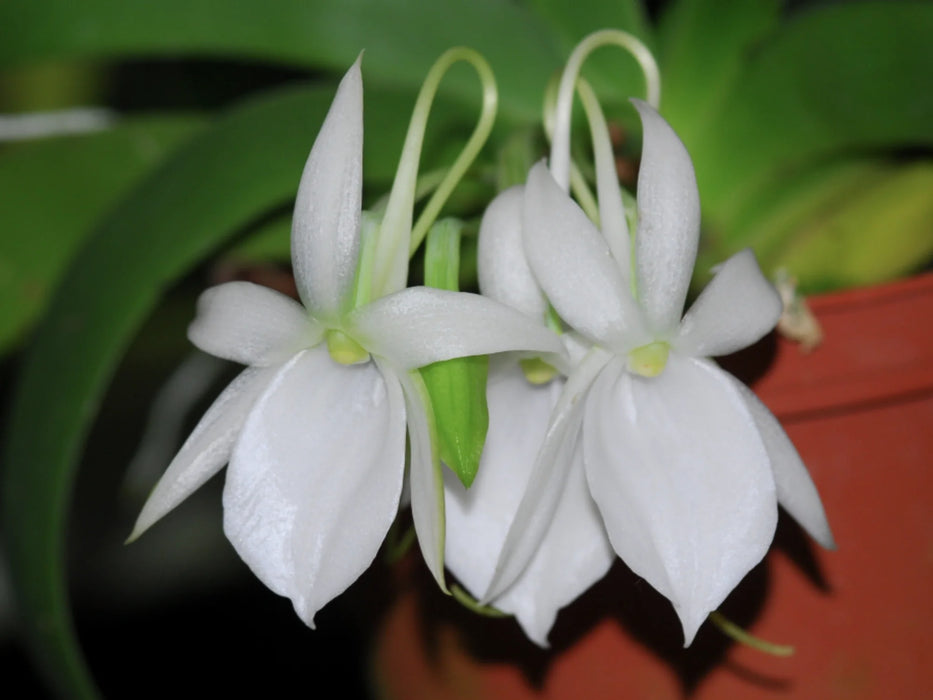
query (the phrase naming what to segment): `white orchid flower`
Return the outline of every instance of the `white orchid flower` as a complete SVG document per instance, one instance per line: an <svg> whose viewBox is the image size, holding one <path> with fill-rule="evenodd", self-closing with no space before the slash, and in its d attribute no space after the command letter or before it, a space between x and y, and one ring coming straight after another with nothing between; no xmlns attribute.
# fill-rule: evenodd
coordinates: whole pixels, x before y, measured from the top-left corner
<svg viewBox="0 0 933 700"><path fill-rule="evenodd" d="M554 370L533 384L525 374L532 374L529 360L506 354L491 360L486 394L489 411L489 427L476 478L468 490L450 471L445 473L447 528L446 565L473 595L482 595L490 583L510 525L526 491L537 453L543 443L551 414L561 396L567 380ZM560 443L560 459L572 462L554 517L528 566L508 589L489 602L497 609L514 615L529 638L541 646L547 646L547 636L559 611L606 574L615 557L594 502L590 497L583 470L582 447L575 438ZM503 191L487 208L480 227L478 249L479 286L484 294L521 311L545 327L547 303L523 257L521 227L523 186ZM568 369L568 356L546 357L550 364ZM534 368L540 373L548 368L539 359Z"/></svg>
<svg viewBox="0 0 933 700"><path fill-rule="evenodd" d="M700 220L699 197L692 164L682 141L651 106L633 99L644 126L643 155L637 190L638 222L634 242L630 239L607 136L594 132L601 231L594 226L542 163L532 169L525 188L523 234L528 265L559 316L589 342L592 348L570 377L580 401L567 401L565 411L557 411L485 599L494 599L521 575L542 540L572 462L563 458L561 442L577 439L582 443L586 477L613 546L625 563L671 601L681 621L687 646L707 617L767 551L776 527L778 501L822 546L834 546L820 500L807 471L777 420L743 385L706 358L730 353L754 343L775 325L781 310L780 298L761 273L750 251L742 251L725 262L689 311L681 318L696 255Z"/></svg>
<svg viewBox="0 0 933 700"><path fill-rule="evenodd" d="M168 468L142 510L131 538L138 536L229 462L223 496L225 533L240 556L270 589L291 599L299 616L312 628L316 611L348 587L370 564L398 510L406 462L406 425L410 443L410 493L415 527L426 562L443 588L444 519L442 478L432 439L431 412L420 376L410 370L453 357L513 350L556 353L560 348L554 336L516 311L477 295L424 288L403 289L408 256L370 256L372 279L390 280L383 285L357 279L361 254L362 122L362 83L358 61L343 79L310 154L300 182L292 228L292 254L296 283L303 305L273 291L249 283L233 282L205 291L188 335L205 352L250 365L215 401ZM408 250L408 228L402 241L390 241L389 249ZM360 281L370 286L367 294L358 294Z"/></svg>

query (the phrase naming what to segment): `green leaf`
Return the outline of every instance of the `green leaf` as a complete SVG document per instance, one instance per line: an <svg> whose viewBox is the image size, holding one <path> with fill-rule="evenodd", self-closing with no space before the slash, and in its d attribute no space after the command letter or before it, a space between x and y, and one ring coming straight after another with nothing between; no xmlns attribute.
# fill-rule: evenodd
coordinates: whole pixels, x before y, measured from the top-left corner
<svg viewBox="0 0 933 700"><path fill-rule="evenodd" d="M114 212L77 255L54 296L25 364L10 415L4 459L3 517L13 585L32 652L62 697L94 698L95 690L75 642L64 583L63 544L66 514L81 448L101 396L125 346L157 301L161 290L225 239L270 208L293 198L302 167L333 91L302 88L280 91L239 107L168 160Z"/></svg>
<svg viewBox="0 0 933 700"><path fill-rule="evenodd" d="M933 53L928 48L933 29L933 5L920 3L864 2L821 6L795 16L747 61L732 93L724 102L703 137L688 145L693 155L705 213L719 229L729 230L736 212L787 176L789 170L813 160L848 151L933 145L933 91L924 88L933 72Z"/></svg>
<svg viewBox="0 0 933 700"><path fill-rule="evenodd" d="M123 196L173 148L204 121L190 115L126 121L109 130L78 137L63 137L12 145L0 153L0 219L3 223L3 233L0 237L0 297L5 301L0 307L0 353L19 339L42 310L51 291L72 255L104 212Z"/></svg>
<svg viewBox="0 0 933 700"><path fill-rule="evenodd" d="M773 266L787 269L798 281L802 290L812 293L834 288L870 285L921 269L933 256L933 160L906 164L872 163L871 177L850 190L842 200L813 213L803 224L782 237L782 247L773 257Z"/></svg>
<svg viewBox="0 0 933 700"><path fill-rule="evenodd" d="M740 221L738 227L745 235L723 238L720 247L705 246L699 257L698 271L704 273L743 247L753 247L764 272L770 276L782 269L797 280L801 289L809 293L882 282L920 269L933 258L933 201L929 195L933 188L933 162L926 160L905 163L890 159L859 158L827 162L797 173L761 200L753 218ZM696 281L701 285L709 279L707 274Z"/></svg>
<svg viewBox="0 0 933 700"><path fill-rule="evenodd" d="M235 263L288 263L290 258L291 212L274 217L264 222L248 233L245 238L224 253L224 257L229 259Z"/></svg>
<svg viewBox="0 0 933 700"><path fill-rule="evenodd" d="M473 356L438 362L424 367L420 371L430 396L434 412L441 460L450 467L468 489L477 473L488 426L488 411L485 392L488 369L488 356ZM434 224L428 233L425 251L425 283L429 286L456 291L458 287L461 222L449 218Z"/></svg>
<svg viewBox="0 0 933 700"><path fill-rule="evenodd" d="M661 19L659 27L659 61L662 78L661 112L688 146L704 136L707 131L717 126L711 120L736 85L743 68L759 42L779 25L783 0L680 0L669 5Z"/></svg>
<svg viewBox="0 0 933 700"><path fill-rule="evenodd" d="M500 113L528 119L538 118L543 84L563 59L548 29L528 8L498 0L473 0L459 3L413 0L389 3L379 0L279 0L262 4L249 0L171 0L83 0L79 4L65 0L4 0L0 5L0 26L6 29L0 48L0 65L41 61L50 58L109 58L158 54L167 55L190 54L236 57L345 71L361 50L366 50L365 76L388 85L418 87L431 63L446 49L463 43L485 55L494 69L501 90ZM442 92L472 99L475 92L474 78L465 71L444 85Z"/></svg>

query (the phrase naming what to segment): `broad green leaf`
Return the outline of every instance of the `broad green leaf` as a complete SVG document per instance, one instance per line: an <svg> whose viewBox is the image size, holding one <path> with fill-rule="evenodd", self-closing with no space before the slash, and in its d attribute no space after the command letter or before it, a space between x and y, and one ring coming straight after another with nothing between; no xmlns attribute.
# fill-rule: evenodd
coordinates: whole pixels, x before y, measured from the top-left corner
<svg viewBox="0 0 933 700"><path fill-rule="evenodd" d="M711 267L744 247L753 247L764 272L771 277L781 269L797 280L803 292L812 293L838 288L866 285L897 277L923 267L933 256L933 164L929 160L905 163L879 158L861 158L821 163L788 179L781 187L769 192L749 218L742 219L736 227L740 235L719 237L720 246L705 246L698 260L698 285L706 284Z"/></svg>
<svg viewBox="0 0 933 700"><path fill-rule="evenodd" d="M477 473L488 426L488 411L485 392L488 369L488 356L473 356L438 362L424 367L420 371L430 396L435 418L441 460L450 467L468 489ZM460 248L462 222L446 219L434 224L428 234L425 252L425 285L458 291Z"/></svg>
<svg viewBox="0 0 933 700"><path fill-rule="evenodd" d="M0 27L4 27L4 38L0 45L0 65L33 62L51 58L109 58L161 54L189 54L243 58L345 71L361 50L366 50L365 76L386 84L411 88L419 86L427 69L444 50L460 44L471 46L485 56L494 69L501 90L500 113L533 120L539 114L541 87L563 58L546 26L527 7L499 0L474 0L458 3L415 0L388 3L381 0L278 0L261 4L252 0L175 0L83 0L77 3L66 0L4 0L0 5ZM442 92L472 99L476 87L465 72L444 85Z"/></svg>
<svg viewBox="0 0 933 700"><path fill-rule="evenodd" d="M728 230L737 211L807 161L847 151L933 144L933 91L926 88L933 70L933 52L928 48L933 31L933 5L920 3L864 2L823 6L795 15L746 62L731 95L725 99L703 138L690 145L706 213L717 227Z"/></svg>
<svg viewBox="0 0 933 700"><path fill-rule="evenodd" d="M225 257L236 263L260 263L264 262L281 263L290 262L291 212L284 212L257 226L254 230L249 231L245 238L225 252Z"/></svg>
<svg viewBox="0 0 933 700"><path fill-rule="evenodd" d="M753 55L758 43L779 25L783 0L679 0L670 4L661 18L659 29L659 60L662 78L661 112L689 147L716 125L709 121L735 86L745 64Z"/></svg>
<svg viewBox="0 0 933 700"><path fill-rule="evenodd" d="M81 136L55 138L12 145L0 152L0 211L0 299L0 353L19 338L41 311L53 287L68 261L100 216L125 194L173 148L204 121L190 115L141 119L124 122L109 130Z"/></svg>
<svg viewBox="0 0 933 700"><path fill-rule="evenodd" d="M804 224L782 236L782 246L773 259L773 266L787 269L799 282L801 289L812 293L832 289L873 284L921 269L933 256L933 160L903 165L886 163L876 164L872 169L872 177L842 200L808 218Z"/></svg>
<svg viewBox="0 0 933 700"><path fill-rule="evenodd" d="M81 448L97 405L123 349L156 302L162 289L220 243L269 208L287 202L294 194L303 164L333 91L302 88L279 91L236 109L165 162L112 214L74 259L51 302L25 363L10 415L4 459L3 518L13 583L31 649L62 697L94 698L95 691L75 643L64 583L63 542L66 514Z"/></svg>

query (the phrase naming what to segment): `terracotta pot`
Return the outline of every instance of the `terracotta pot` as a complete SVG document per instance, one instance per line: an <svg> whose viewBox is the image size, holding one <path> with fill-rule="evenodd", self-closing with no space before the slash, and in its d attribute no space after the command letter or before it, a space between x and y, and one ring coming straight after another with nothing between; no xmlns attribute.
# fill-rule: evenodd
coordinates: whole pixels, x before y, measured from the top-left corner
<svg viewBox="0 0 933 700"><path fill-rule="evenodd" d="M587 698L715 699L796 698L841 699L933 697L933 518L930 511L933 447L933 273L903 282L814 298L811 305L825 331L824 344L810 354L774 336L723 363L748 381L782 421L807 464L820 491L840 549L825 553L783 514L773 550L723 605L722 612L757 636L797 647L791 658L772 657L731 642L707 622L691 649L679 649L679 628L671 606L618 561L607 578L558 615L550 650L540 651L524 638L513 620L480 619L435 591L418 561L400 576L399 596L376 638L373 659L376 686L385 698Z"/></svg>

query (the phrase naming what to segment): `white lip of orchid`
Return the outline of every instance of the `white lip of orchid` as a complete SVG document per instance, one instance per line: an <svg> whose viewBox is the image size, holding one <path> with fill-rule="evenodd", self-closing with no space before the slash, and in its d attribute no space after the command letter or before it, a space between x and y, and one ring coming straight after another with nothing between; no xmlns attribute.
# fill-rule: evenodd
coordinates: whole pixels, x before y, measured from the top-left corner
<svg viewBox="0 0 933 700"><path fill-rule="evenodd" d="M189 329L190 340L211 354L250 365L216 400L169 466L142 509L130 539L136 538L229 462L224 495L224 530L242 559L273 591L291 598L298 614L311 627L317 610L342 591L370 564L397 512L405 468L405 427L411 442L410 480L415 528L426 563L442 589L444 544L443 483L433 437L432 419L420 374L410 371L441 359L506 351L561 352L560 342L553 334L516 311L478 295L423 288L380 290L372 299L358 290L360 257L377 270L398 270L396 259L360 250L362 167L362 82L358 60L343 78L305 166L297 196L292 231L292 250L296 284L303 304L248 282L232 282L206 291L199 302L198 316Z"/></svg>

